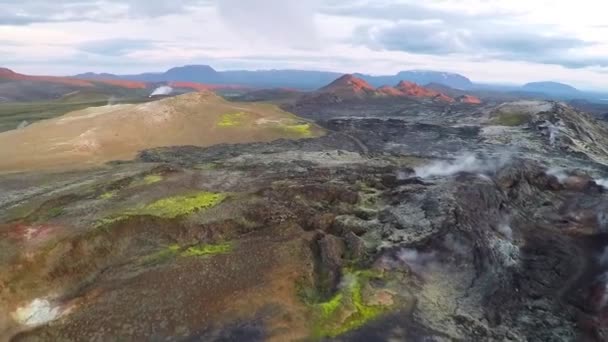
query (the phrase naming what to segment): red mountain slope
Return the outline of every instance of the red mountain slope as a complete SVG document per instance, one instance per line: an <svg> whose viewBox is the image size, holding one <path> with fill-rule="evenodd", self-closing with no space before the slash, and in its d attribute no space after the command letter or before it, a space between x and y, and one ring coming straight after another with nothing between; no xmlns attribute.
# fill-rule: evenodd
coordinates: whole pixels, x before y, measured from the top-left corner
<svg viewBox="0 0 608 342"><path fill-rule="evenodd" d="M325 87L320 89L320 93L330 93L339 96L348 98L349 97L362 97L366 95L372 95L376 92L375 88L365 81L352 75L344 75Z"/></svg>
<svg viewBox="0 0 608 342"><path fill-rule="evenodd" d="M6 68L0 68L0 80L23 81L28 81L52 83L78 87L95 87L95 83L105 84L128 89L143 89L147 88L146 83L133 81L119 80L85 80L67 77L45 76L36 76L20 74Z"/></svg>
<svg viewBox="0 0 608 342"><path fill-rule="evenodd" d="M482 103L481 99L471 95L465 95L457 98L456 100L461 103L472 104L480 104Z"/></svg>

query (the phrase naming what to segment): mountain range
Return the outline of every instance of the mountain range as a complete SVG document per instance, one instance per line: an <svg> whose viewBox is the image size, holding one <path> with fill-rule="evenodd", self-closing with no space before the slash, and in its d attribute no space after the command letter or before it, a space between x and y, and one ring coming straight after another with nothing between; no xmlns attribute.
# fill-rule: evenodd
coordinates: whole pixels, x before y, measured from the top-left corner
<svg viewBox="0 0 608 342"><path fill-rule="evenodd" d="M217 71L208 65L190 65L170 69L165 72L157 73L146 73L131 75L122 75L87 73L74 76L74 78L91 80L114 80L118 79L148 82L158 82L181 81L220 84L235 84L262 88L267 87L289 87L306 90L319 89L343 75L342 73L319 71L289 70L266 70L248 71L244 70L224 71ZM353 74L376 87L391 84L395 84L403 80L419 84L438 83L457 89L470 89L473 85L472 81L462 75L436 71L402 71L395 75L379 76L360 74Z"/></svg>

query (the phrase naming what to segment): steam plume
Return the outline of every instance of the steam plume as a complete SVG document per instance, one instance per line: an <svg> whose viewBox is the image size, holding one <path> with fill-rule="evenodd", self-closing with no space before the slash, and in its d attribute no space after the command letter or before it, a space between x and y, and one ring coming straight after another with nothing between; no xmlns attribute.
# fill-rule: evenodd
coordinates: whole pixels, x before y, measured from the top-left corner
<svg viewBox="0 0 608 342"><path fill-rule="evenodd" d="M426 178L440 176L450 176L461 172L482 173L493 173L508 163L510 159L510 155L504 154L496 158L479 158L473 154L464 154L451 161L441 161L417 168L415 170L417 177Z"/></svg>
<svg viewBox="0 0 608 342"><path fill-rule="evenodd" d="M165 95L169 95L173 92L173 88L169 86L161 86L157 88L150 94L150 96L149 97Z"/></svg>

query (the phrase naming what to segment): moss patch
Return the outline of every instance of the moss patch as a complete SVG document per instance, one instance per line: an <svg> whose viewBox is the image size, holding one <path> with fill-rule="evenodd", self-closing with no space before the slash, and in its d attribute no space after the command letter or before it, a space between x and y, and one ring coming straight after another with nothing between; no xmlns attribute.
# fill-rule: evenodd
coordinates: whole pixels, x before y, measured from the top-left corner
<svg viewBox="0 0 608 342"><path fill-rule="evenodd" d="M142 259L142 263L146 265L158 264L166 261L172 258L180 256L183 257L209 257L217 255L226 254L232 251L233 247L232 243L225 242L227 243L211 244L206 244L188 247L183 247L177 244L173 244L153 254L146 256Z"/></svg>
<svg viewBox="0 0 608 342"><path fill-rule="evenodd" d="M188 257L203 257L229 253L233 249L232 244L228 243L220 243L222 244L208 245L202 245L194 246L190 247L180 254L183 256Z"/></svg>
<svg viewBox="0 0 608 342"><path fill-rule="evenodd" d="M189 215L200 210L211 208L218 205L225 200L226 195L219 193L202 192L191 195L168 197L139 208L131 209L119 214L101 219L97 222L96 227L100 227L109 226L135 216L151 216L168 219L174 219L183 216Z"/></svg>
<svg viewBox="0 0 608 342"><path fill-rule="evenodd" d="M530 119L530 114L525 113L510 112L512 113L501 113L492 120L492 123L496 125L506 126L513 127L523 125L527 123Z"/></svg>
<svg viewBox="0 0 608 342"><path fill-rule="evenodd" d="M189 196L179 196L162 199L150 204L138 211L138 215L149 215L164 218L174 218L187 215L199 210L214 207L223 201L226 196L222 194L204 192Z"/></svg>
<svg viewBox="0 0 608 342"><path fill-rule="evenodd" d="M161 182L164 178L160 175L152 174L153 175L148 175L141 179L136 180L132 182L129 186L130 187L136 187L141 186L150 185Z"/></svg>
<svg viewBox="0 0 608 342"><path fill-rule="evenodd" d="M112 199L113 198L117 196L118 191L114 190L116 191L112 191L106 192L104 193L99 196L99 199L106 200Z"/></svg>
<svg viewBox="0 0 608 342"><path fill-rule="evenodd" d="M218 128L219 127L226 128L242 126L243 125L246 118L247 118L247 114L244 112L237 112L235 113L228 113L221 115L220 119L217 123Z"/></svg>
<svg viewBox="0 0 608 342"><path fill-rule="evenodd" d="M347 284L341 288L339 292L328 301L313 305L315 313L315 319L313 329L313 334L315 338L321 338L328 337L332 338L358 328L388 311L389 307L377 305L377 306L366 304L363 297L364 288L369 284L370 279L379 277L369 271L345 271L344 277L349 280Z"/></svg>
<svg viewBox="0 0 608 342"><path fill-rule="evenodd" d="M55 218L60 216L64 213L64 209L62 208L53 208L49 210L47 214L48 214L47 217L50 218Z"/></svg>
<svg viewBox="0 0 608 342"><path fill-rule="evenodd" d="M164 249L153 254L147 256L143 258L142 263L146 265L155 264L161 263L177 255L181 249L180 245L175 244L168 246Z"/></svg>
<svg viewBox="0 0 608 342"><path fill-rule="evenodd" d="M311 128L312 128L311 124L307 123L303 123L305 124L299 124L283 125L279 126L280 129L287 134L299 137L311 137L313 136Z"/></svg>

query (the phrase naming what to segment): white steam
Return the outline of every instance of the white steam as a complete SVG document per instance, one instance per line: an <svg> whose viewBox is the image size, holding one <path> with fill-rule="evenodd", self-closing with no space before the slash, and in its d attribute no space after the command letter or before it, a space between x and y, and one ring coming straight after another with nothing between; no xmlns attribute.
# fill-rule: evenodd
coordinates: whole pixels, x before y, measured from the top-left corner
<svg viewBox="0 0 608 342"><path fill-rule="evenodd" d="M26 121L23 121L18 125L16 129L19 130L24 128L28 126L29 124L29 122L25 120Z"/></svg>
<svg viewBox="0 0 608 342"><path fill-rule="evenodd" d="M496 172L500 168L505 166L510 160L510 155L504 154L496 158L479 158L473 154L464 154L451 161L439 161L415 169L416 175L422 178L449 176L462 172L466 172L483 174Z"/></svg>
<svg viewBox="0 0 608 342"><path fill-rule="evenodd" d="M596 184L601 186L606 189L608 189L608 179L604 179L606 178L602 179L596 179L595 182Z"/></svg>
<svg viewBox="0 0 608 342"><path fill-rule="evenodd" d="M555 147L556 141L559 135L559 130L556 126L551 124L548 128L549 129L550 141L550 145L553 147Z"/></svg>
<svg viewBox="0 0 608 342"><path fill-rule="evenodd" d="M431 252L427 253L420 252L414 249L404 248L398 252L396 256L397 260L406 265L415 273L421 275L425 269L429 267L436 263L437 259L435 253Z"/></svg>
<svg viewBox="0 0 608 342"><path fill-rule="evenodd" d="M166 95L170 95L173 91L174 90L172 87L168 86L161 86L157 88L150 94L150 96L149 97Z"/></svg>
<svg viewBox="0 0 608 342"><path fill-rule="evenodd" d="M556 177L557 179L560 183L564 183L569 177L566 170L564 170L560 168L552 168L546 171L547 175Z"/></svg>
<svg viewBox="0 0 608 342"><path fill-rule="evenodd" d="M503 222L498 225L497 230L500 233L509 240L512 240L513 238L513 232L511 227L509 223L507 222Z"/></svg>
<svg viewBox="0 0 608 342"><path fill-rule="evenodd" d="M52 306L52 305L47 299L36 299L24 307L18 308L13 314L13 318L20 323L27 326L36 326L45 324L56 319L60 316L61 312L60 308Z"/></svg>
<svg viewBox="0 0 608 342"><path fill-rule="evenodd" d="M112 96L108 99L107 106L112 106L116 104L117 100L118 99L114 96Z"/></svg>

